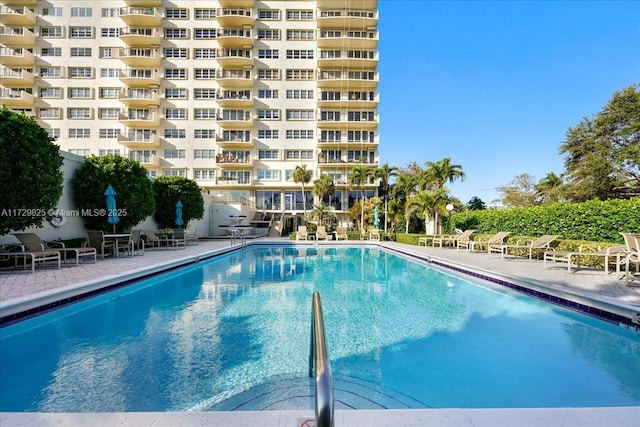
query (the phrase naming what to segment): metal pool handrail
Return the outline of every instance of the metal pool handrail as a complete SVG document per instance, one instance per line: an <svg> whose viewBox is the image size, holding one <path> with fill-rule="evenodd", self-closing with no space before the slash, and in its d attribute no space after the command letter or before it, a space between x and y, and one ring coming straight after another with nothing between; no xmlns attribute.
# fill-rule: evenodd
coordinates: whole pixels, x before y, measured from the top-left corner
<svg viewBox="0 0 640 427"><path fill-rule="evenodd" d="M320 294L314 291L312 302L311 335L309 361L309 377L313 376L314 365L315 367L315 383L316 403L315 407L316 421L316 427L334 427L334 401L332 377L327 348L325 334Z"/></svg>
<svg viewBox="0 0 640 427"><path fill-rule="evenodd" d="M236 238L239 238L241 243L243 247L246 245L246 238L236 229L232 229L231 232L231 243L232 245L236 243Z"/></svg>

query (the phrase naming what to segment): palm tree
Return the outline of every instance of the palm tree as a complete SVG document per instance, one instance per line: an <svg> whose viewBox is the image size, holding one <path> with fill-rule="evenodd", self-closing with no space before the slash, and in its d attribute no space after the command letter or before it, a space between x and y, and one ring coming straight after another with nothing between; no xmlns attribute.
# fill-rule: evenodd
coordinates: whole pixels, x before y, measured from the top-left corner
<svg viewBox="0 0 640 427"><path fill-rule="evenodd" d="M360 221L361 230L364 230L364 210L365 188L366 183L367 185L368 178L372 173L372 169L368 167L362 166L354 166L349 177L349 184L351 188L357 188L360 190L361 198L361 223Z"/></svg>
<svg viewBox="0 0 640 427"><path fill-rule="evenodd" d="M417 185L417 179L415 174L410 171L402 170L397 174L397 178L392 190L393 196L399 210L401 210L405 207L408 200L416 190ZM405 209L405 232L408 233L409 229L409 219L411 212Z"/></svg>
<svg viewBox="0 0 640 427"><path fill-rule="evenodd" d="M303 204L303 212L306 223L306 200L305 185L311 181L313 170L308 170L306 164L303 164L295 167L292 177L295 183L301 183L302 188Z"/></svg>
<svg viewBox="0 0 640 427"><path fill-rule="evenodd" d="M322 175L320 178L314 181L314 186L312 191L314 195L318 196L320 202L323 202L324 198L332 195L335 191L335 185L332 179L327 175Z"/></svg>
<svg viewBox="0 0 640 427"><path fill-rule="evenodd" d="M435 226L434 234L438 234L438 214L447 214L446 205L449 201L449 195L447 189L438 189L440 190L430 191L424 190L419 192L416 196L408 200L407 205L407 210L417 209L424 215L425 225L425 233L428 229L428 222L431 217L433 217Z"/></svg>
<svg viewBox="0 0 640 427"><path fill-rule="evenodd" d="M559 202L562 198L562 192L564 185L564 174L558 175L552 172L550 172L536 184L534 188L536 195L541 202L542 203L554 203Z"/></svg>
<svg viewBox="0 0 640 427"><path fill-rule="evenodd" d="M333 212L328 205L323 202L319 204L314 206L314 208L309 215L311 219L317 219L318 225L325 225L326 220L332 220L336 218L335 214Z"/></svg>
<svg viewBox="0 0 640 427"><path fill-rule="evenodd" d="M375 176L380 179L380 186L382 190L384 201L384 229L385 235L387 232L387 220L388 204L389 182L390 178L397 176L398 167L391 167L386 163L382 165L382 166L375 170Z"/></svg>
<svg viewBox="0 0 640 427"><path fill-rule="evenodd" d="M466 176L462 169L462 166L458 164L451 164L451 158L445 158L435 162L426 162L427 169L426 172L426 180L433 183L436 189L443 189L447 182L452 183L457 179L464 180Z"/></svg>

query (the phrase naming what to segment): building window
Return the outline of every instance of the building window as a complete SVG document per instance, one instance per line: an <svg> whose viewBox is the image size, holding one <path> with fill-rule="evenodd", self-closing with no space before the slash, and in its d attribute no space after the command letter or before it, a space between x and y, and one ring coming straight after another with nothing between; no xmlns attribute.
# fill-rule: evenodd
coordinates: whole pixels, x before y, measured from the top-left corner
<svg viewBox="0 0 640 427"><path fill-rule="evenodd" d="M187 39L188 37L187 29L185 28L165 28L164 31L164 37L167 39Z"/></svg>
<svg viewBox="0 0 640 427"><path fill-rule="evenodd" d="M58 108L40 108L38 111L38 118L45 119L59 119L61 118L60 109Z"/></svg>
<svg viewBox="0 0 640 427"><path fill-rule="evenodd" d="M119 36L119 29L117 28L101 28L101 37L111 38L115 38Z"/></svg>
<svg viewBox="0 0 640 427"><path fill-rule="evenodd" d="M93 28L91 27L71 27L70 29L70 33L69 37L72 38L92 38L93 36Z"/></svg>
<svg viewBox="0 0 640 427"><path fill-rule="evenodd" d="M286 69L286 80L315 80L315 70L311 69Z"/></svg>
<svg viewBox="0 0 640 427"><path fill-rule="evenodd" d="M278 109L259 109L257 113L258 117L258 119L267 120L279 120L280 118L280 110Z"/></svg>
<svg viewBox="0 0 640 427"><path fill-rule="evenodd" d="M113 48L105 47L101 47L99 50L99 54L100 58L112 58L113 56Z"/></svg>
<svg viewBox="0 0 640 427"><path fill-rule="evenodd" d="M100 71L100 75L102 78L117 77L118 77L118 69L116 68L101 68Z"/></svg>
<svg viewBox="0 0 640 427"><path fill-rule="evenodd" d="M167 19L188 19L188 9L184 8L167 8L165 11L165 15Z"/></svg>
<svg viewBox="0 0 640 427"><path fill-rule="evenodd" d="M313 160L313 150L286 150L285 153L285 159L288 160Z"/></svg>
<svg viewBox="0 0 640 427"><path fill-rule="evenodd" d="M186 68L166 68L165 71L165 78L168 79L186 79L187 77L187 72Z"/></svg>
<svg viewBox="0 0 640 427"><path fill-rule="evenodd" d="M195 9L194 11L195 19L202 20L206 20L215 19L216 17L216 10L214 9Z"/></svg>
<svg viewBox="0 0 640 427"><path fill-rule="evenodd" d="M101 11L101 17L108 18L114 18L119 16L117 8L102 8Z"/></svg>
<svg viewBox="0 0 640 427"><path fill-rule="evenodd" d="M98 111L98 118L101 119L107 120L112 119L118 119L120 111L120 109L118 108L99 108Z"/></svg>
<svg viewBox="0 0 640 427"><path fill-rule="evenodd" d="M223 130L223 140L228 142L232 141L245 142L250 142L250 131L236 130Z"/></svg>
<svg viewBox="0 0 640 427"><path fill-rule="evenodd" d="M340 142L341 140L341 131L331 130L327 131L323 130L322 132L321 130L321 136L320 138L321 142Z"/></svg>
<svg viewBox="0 0 640 427"><path fill-rule="evenodd" d="M88 99L92 98L92 89L87 87L80 87L82 88L74 87L70 87L72 88L68 88L68 97L72 99Z"/></svg>
<svg viewBox="0 0 640 427"><path fill-rule="evenodd" d="M46 38L59 38L63 37L63 32L62 27L57 26L59 27L41 27L40 30L40 36Z"/></svg>
<svg viewBox="0 0 640 427"><path fill-rule="evenodd" d="M164 48L164 52L165 58L174 59L187 59L188 57L188 49L184 48Z"/></svg>
<svg viewBox="0 0 640 427"><path fill-rule="evenodd" d="M258 92L258 98L261 99L277 99L279 96L279 90L277 89L260 89Z"/></svg>
<svg viewBox="0 0 640 427"><path fill-rule="evenodd" d="M59 17L63 16L63 9L60 7L50 7L46 8L42 8L42 16Z"/></svg>
<svg viewBox="0 0 640 427"><path fill-rule="evenodd" d="M186 176L186 171L183 169L164 169L163 172L163 176L179 176L183 177Z"/></svg>
<svg viewBox="0 0 640 427"><path fill-rule="evenodd" d="M261 160L278 160L279 158L279 150L259 150L258 153L258 159Z"/></svg>
<svg viewBox="0 0 640 427"><path fill-rule="evenodd" d="M120 129L109 128L107 129L100 129L99 132L99 138L104 139L117 139L120 134Z"/></svg>
<svg viewBox="0 0 640 427"><path fill-rule="evenodd" d="M278 69L268 69L260 68L262 69L258 69L258 77L259 79L268 80L276 80L280 79L280 70Z"/></svg>
<svg viewBox="0 0 640 427"><path fill-rule="evenodd" d="M185 157L186 150L184 149L165 149L164 152L164 158L167 159L184 159Z"/></svg>
<svg viewBox="0 0 640 427"><path fill-rule="evenodd" d="M194 159L212 159L216 158L216 155L215 151L217 150L209 149L195 149L194 152Z"/></svg>
<svg viewBox="0 0 640 427"><path fill-rule="evenodd" d="M314 131L312 130L301 130L295 129L293 130L286 130L286 139L313 139Z"/></svg>
<svg viewBox="0 0 640 427"><path fill-rule="evenodd" d="M91 113L91 109L86 107L71 107L73 108L68 108L67 115L68 119L91 119L92 117Z"/></svg>
<svg viewBox="0 0 640 427"><path fill-rule="evenodd" d="M121 150L119 149L100 149L99 152L99 156L114 155L120 156L121 154Z"/></svg>
<svg viewBox="0 0 640 427"><path fill-rule="evenodd" d="M215 139L215 130L213 129L195 129L194 132L194 139Z"/></svg>
<svg viewBox="0 0 640 427"><path fill-rule="evenodd" d="M92 48L73 48L73 46L70 50L70 56L73 57L91 57L92 55Z"/></svg>
<svg viewBox="0 0 640 427"><path fill-rule="evenodd" d="M47 132L50 138L59 138L61 134L60 129L61 128L50 128L46 130L48 131Z"/></svg>
<svg viewBox="0 0 640 427"><path fill-rule="evenodd" d="M258 130L258 138L263 139L277 139L279 136L279 131L276 129L262 129Z"/></svg>
<svg viewBox="0 0 640 427"><path fill-rule="evenodd" d="M49 78L58 78L62 77L62 68L60 67L42 67L41 66L39 75L40 77Z"/></svg>
<svg viewBox="0 0 640 427"><path fill-rule="evenodd" d="M312 50L298 50L300 49L293 50L289 49L286 51L287 57L287 59L314 59L314 51Z"/></svg>
<svg viewBox="0 0 640 427"><path fill-rule="evenodd" d="M375 133L372 131L348 131L347 136L349 142L367 142L374 143Z"/></svg>
<svg viewBox="0 0 640 427"><path fill-rule="evenodd" d="M39 91L39 97L44 99L49 98L53 98L58 99L62 98L62 88L56 87L48 87L46 88L40 88Z"/></svg>
<svg viewBox="0 0 640 427"><path fill-rule="evenodd" d="M216 99L216 89L194 89L194 99Z"/></svg>
<svg viewBox="0 0 640 427"><path fill-rule="evenodd" d="M196 28L194 31L194 39L215 39L217 35L217 30L212 28Z"/></svg>
<svg viewBox="0 0 640 427"><path fill-rule="evenodd" d="M166 88L165 91L165 98L170 99L187 99L187 90L183 88Z"/></svg>
<svg viewBox="0 0 640 427"><path fill-rule="evenodd" d="M314 14L312 10L287 10L286 13L286 19L289 20L313 20L314 18Z"/></svg>
<svg viewBox="0 0 640 427"><path fill-rule="evenodd" d="M280 40L280 30L276 29L259 29L258 32L258 39Z"/></svg>
<svg viewBox="0 0 640 427"><path fill-rule="evenodd" d="M259 49L258 52L258 57L261 59L278 59L279 57L279 50L275 49Z"/></svg>
<svg viewBox="0 0 640 427"><path fill-rule="evenodd" d="M216 175L215 174L215 170L200 170L196 169L195 171L194 169L194 179L207 180L214 180Z"/></svg>
<svg viewBox="0 0 640 427"><path fill-rule="evenodd" d="M88 128L70 128L69 131L69 138L90 138L90 129Z"/></svg>
<svg viewBox="0 0 640 427"><path fill-rule="evenodd" d="M313 30L287 30L287 40L313 40L315 39L314 32Z"/></svg>
<svg viewBox="0 0 640 427"><path fill-rule="evenodd" d="M194 51L194 59L215 59L217 56L217 50L213 48L195 48Z"/></svg>
<svg viewBox="0 0 640 427"><path fill-rule="evenodd" d="M41 51L41 56L57 57L61 57L62 55L62 49L59 47L51 47L49 48L42 48Z"/></svg>
<svg viewBox="0 0 640 427"><path fill-rule="evenodd" d="M289 99L313 99L314 97L314 91L312 90L287 90L286 93L286 98Z"/></svg>
<svg viewBox="0 0 640 427"><path fill-rule="evenodd" d="M74 17L92 17L92 8L86 7L72 7L71 10L71 16Z"/></svg>
<svg viewBox="0 0 640 427"><path fill-rule="evenodd" d="M258 11L258 19L263 20L280 20L280 10L276 9L261 9L259 10Z"/></svg>
<svg viewBox="0 0 640 427"><path fill-rule="evenodd" d="M184 108L165 108L165 118L168 119L186 119L187 117L187 110Z"/></svg>
<svg viewBox="0 0 640 427"><path fill-rule="evenodd" d="M314 120L315 118L315 111L313 110L286 110L286 119L289 120Z"/></svg>
<svg viewBox="0 0 640 427"><path fill-rule="evenodd" d="M69 67L68 70L69 75L67 76L70 78L92 78L93 74L93 68L89 67Z"/></svg>
<svg viewBox="0 0 640 427"><path fill-rule="evenodd" d="M215 79L216 77L216 70L214 69L195 69L194 71L195 75L194 78L197 79Z"/></svg>
<svg viewBox="0 0 640 427"><path fill-rule="evenodd" d="M86 157L90 156L90 149L69 149L69 152L72 154L78 155L79 156Z"/></svg>
<svg viewBox="0 0 640 427"><path fill-rule="evenodd" d="M216 109L206 109L196 108L194 111L195 120L196 119L200 120L205 119L210 119L214 120L216 117Z"/></svg>
<svg viewBox="0 0 640 427"><path fill-rule="evenodd" d="M279 180L280 175L280 171L276 170L258 170L258 180L269 180L271 181L275 180Z"/></svg>
<svg viewBox="0 0 640 427"><path fill-rule="evenodd" d="M182 139L186 138L186 130L184 129L165 129L164 132L164 137L167 138Z"/></svg>

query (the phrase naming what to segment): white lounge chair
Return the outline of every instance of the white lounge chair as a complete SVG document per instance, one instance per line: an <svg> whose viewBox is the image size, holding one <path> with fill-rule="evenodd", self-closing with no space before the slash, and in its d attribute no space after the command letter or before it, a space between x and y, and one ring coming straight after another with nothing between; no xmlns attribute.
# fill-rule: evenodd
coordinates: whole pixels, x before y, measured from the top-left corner
<svg viewBox="0 0 640 427"><path fill-rule="evenodd" d="M316 239L319 240L328 240L328 235L325 226L318 225L317 227L316 234Z"/></svg>
<svg viewBox="0 0 640 427"><path fill-rule="evenodd" d="M560 237L556 235L544 235L534 240L528 244L524 244L504 245L501 246L501 257L503 260L505 255L509 254L510 251L519 250L524 250L524 252L528 254L529 259L533 259L533 253L544 252L551 249L551 243Z"/></svg>

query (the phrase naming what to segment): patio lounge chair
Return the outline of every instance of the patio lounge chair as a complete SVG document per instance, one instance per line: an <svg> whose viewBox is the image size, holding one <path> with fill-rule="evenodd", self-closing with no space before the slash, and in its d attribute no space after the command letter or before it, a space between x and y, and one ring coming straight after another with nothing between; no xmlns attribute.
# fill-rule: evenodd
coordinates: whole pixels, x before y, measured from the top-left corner
<svg viewBox="0 0 640 427"><path fill-rule="evenodd" d="M481 249L486 247L487 253L496 252L501 252L501 248L505 243L505 239L509 236L510 232L502 231L490 237L486 240L470 240L467 242L459 242L459 248L464 247L470 251L474 251L476 249L476 245L480 249Z"/></svg>
<svg viewBox="0 0 640 427"><path fill-rule="evenodd" d="M533 254L551 249L551 243L560 237L556 235L545 235L533 240L530 244L522 245L517 243L514 245L502 245L501 250L501 258L504 259L504 256L508 254L510 251L517 250L525 250L528 254L529 259L533 259Z"/></svg>
<svg viewBox="0 0 640 427"><path fill-rule="evenodd" d="M626 253L626 246L613 246L602 249L600 248L596 251L583 251L583 247L581 244L578 251L559 251L552 248L545 251L543 256L544 268L547 268L547 261L556 262L567 263L567 268L570 273L572 264L576 265L575 271L576 270L580 269L581 257L603 257L605 272L609 273L609 267L612 261L617 265L617 271L619 271L622 260Z"/></svg>
<svg viewBox="0 0 640 427"><path fill-rule="evenodd" d="M190 231L185 231L185 237L187 246L191 243L195 244L193 245L198 245L198 228L194 229L196 230Z"/></svg>
<svg viewBox="0 0 640 427"><path fill-rule="evenodd" d="M347 228L345 227L337 227L335 233L336 240L348 240Z"/></svg>
<svg viewBox="0 0 640 427"><path fill-rule="evenodd" d="M369 240L376 241L380 241L380 232L378 228L371 228L369 231Z"/></svg>
<svg viewBox="0 0 640 427"><path fill-rule="evenodd" d="M433 238L433 245L435 248L436 244L442 248L444 244L450 245L457 248L460 240L464 241L468 241L475 230L466 230L461 233L454 236L441 236Z"/></svg>
<svg viewBox="0 0 640 427"><path fill-rule="evenodd" d="M328 240L328 234L327 234L325 226L318 225L317 227L316 234L316 239L319 240Z"/></svg>
<svg viewBox="0 0 640 427"><path fill-rule="evenodd" d="M165 236L159 237L154 231L150 230L142 230L142 234L143 234L146 246L148 246L152 249L156 248L167 247L170 245L170 239Z"/></svg>
<svg viewBox="0 0 640 427"><path fill-rule="evenodd" d="M298 226L298 229L296 235L296 240L309 240L311 237L308 232L307 230L307 226Z"/></svg>
<svg viewBox="0 0 640 427"><path fill-rule="evenodd" d="M31 267L31 273L35 272L36 263L40 262L45 266L47 261L56 261L58 270L61 268L61 254L59 251L53 250L25 251L24 245L21 245L22 251L13 251L7 250L3 247L0 247L0 259L5 260L12 258L14 258L14 266L17 267L20 259L23 261L23 268L27 268L28 263Z"/></svg>
<svg viewBox="0 0 640 427"><path fill-rule="evenodd" d="M630 266L632 263L635 264L635 268L636 274L640 271L640 234L632 233L621 233L624 238L626 246L625 252L626 254L624 262L625 262L625 274L624 276L626 284L629 285L631 281L635 280L635 275L632 275L630 271Z"/></svg>
<svg viewBox="0 0 640 427"><path fill-rule="evenodd" d="M95 248L89 247L71 247L67 248L63 242L47 242L43 240L35 233L12 233L21 243L25 248L26 251L34 252L39 252L48 250L59 251L62 258L66 262L67 253L72 252L75 256L75 260L76 266L79 265L80 258L88 257L93 259L95 263L97 260L97 252Z"/></svg>

